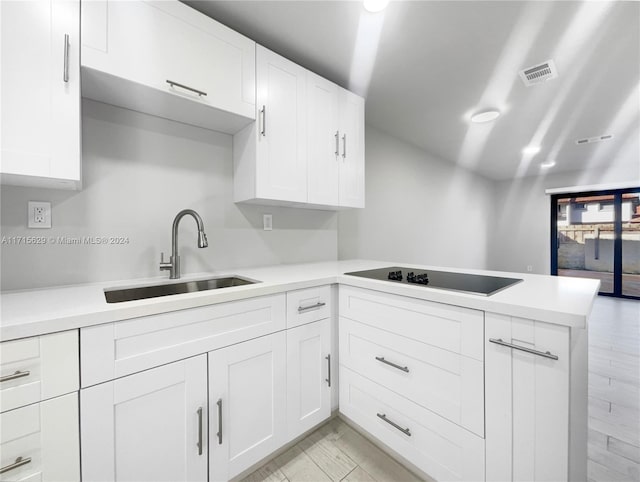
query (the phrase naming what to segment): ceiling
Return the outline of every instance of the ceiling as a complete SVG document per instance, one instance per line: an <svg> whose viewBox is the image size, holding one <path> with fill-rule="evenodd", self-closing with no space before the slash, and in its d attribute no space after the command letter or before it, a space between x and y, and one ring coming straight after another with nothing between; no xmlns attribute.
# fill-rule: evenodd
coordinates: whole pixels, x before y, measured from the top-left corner
<svg viewBox="0 0 640 482"><path fill-rule="evenodd" d="M394 1L380 14L367 13L359 1L197 1L184 2L299 64L359 94L366 97L366 122L445 160L459 164L492 179L508 179L530 175L597 168L629 169L629 180L640 178L640 2L504 1ZM559 77L527 88L517 72L553 58ZM497 120L483 124L469 123L470 113L497 107L503 113ZM577 146L576 139L611 134L613 140ZM538 155L522 154L523 147L532 144L541 146ZM554 159L556 166L541 171L540 162Z"/></svg>

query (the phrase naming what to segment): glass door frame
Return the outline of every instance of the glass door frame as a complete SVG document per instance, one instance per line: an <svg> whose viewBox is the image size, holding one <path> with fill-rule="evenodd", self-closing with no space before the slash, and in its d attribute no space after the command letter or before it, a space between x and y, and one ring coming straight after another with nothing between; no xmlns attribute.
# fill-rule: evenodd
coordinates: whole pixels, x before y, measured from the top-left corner
<svg viewBox="0 0 640 482"><path fill-rule="evenodd" d="M558 250L559 246L558 233L558 200L570 197L584 197L610 195L614 196L614 238L613 293L600 292L599 295L630 299L640 300L640 297L626 295L622 293L622 269L623 265L622 220L622 195L628 193L636 193L640 191L640 187L593 191L561 193L551 195L551 269L550 273L554 276L558 276Z"/></svg>

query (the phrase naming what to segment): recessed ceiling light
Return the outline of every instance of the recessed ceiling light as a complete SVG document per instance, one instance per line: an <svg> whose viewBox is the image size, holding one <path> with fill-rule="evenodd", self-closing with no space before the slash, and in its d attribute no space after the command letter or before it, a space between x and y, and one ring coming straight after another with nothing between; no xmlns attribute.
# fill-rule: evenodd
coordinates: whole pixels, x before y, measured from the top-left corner
<svg viewBox="0 0 640 482"><path fill-rule="evenodd" d="M474 123L482 123L492 121L500 116L500 112L496 110L490 110L481 112L472 115L470 120Z"/></svg>
<svg viewBox="0 0 640 482"><path fill-rule="evenodd" d="M532 145L526 146L528 147L523 148L522 153L526 155L534 155L540 152L541 149L540 146Z"/></svg>
<svg viewBox="0 0 640 482"><path fill-rule="evenodd" d="M540 167L544 169L547 169L555 166L556 164L557 163L553 160L548 160L541 163L540 162Z"/></svg>
<svg viewBox="0 0 640 482"><path fill-rule="evenodd" d="M383 11L387 6L390 0L364 0L363 3L366 10L373 13Z"/></svg>

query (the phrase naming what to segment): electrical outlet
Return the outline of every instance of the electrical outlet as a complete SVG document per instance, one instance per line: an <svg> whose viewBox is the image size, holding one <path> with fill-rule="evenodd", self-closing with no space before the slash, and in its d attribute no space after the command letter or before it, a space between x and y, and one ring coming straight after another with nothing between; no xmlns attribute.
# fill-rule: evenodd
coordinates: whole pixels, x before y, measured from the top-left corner
<svg viewBox="0 0 640 482"><path fill-rule="evenodd" d="M28 228L51 228L51 202L40 202L28 201Z"/></svg>
<svg viewBox="0 0 640 482"><path fill-rule="evenodd" d="M272 229L272 214L263 214L263 229L266 231L271 231Z"/></svg>
<svg viewBox="0 0 640 482"><path fill-rule="evenodd" d="M527 265L527 272L532 272L533 270L533 266L531 265Z"/></svg>

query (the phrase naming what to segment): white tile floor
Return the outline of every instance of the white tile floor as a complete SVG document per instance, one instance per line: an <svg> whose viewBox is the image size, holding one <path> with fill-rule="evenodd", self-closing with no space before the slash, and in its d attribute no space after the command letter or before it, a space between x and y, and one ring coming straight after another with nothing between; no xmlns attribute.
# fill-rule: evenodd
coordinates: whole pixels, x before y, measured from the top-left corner
<svg viewBox="0 0 640 482"><path fill-rule="evenodd" d="M596 300L589 328L589 419L588 476L589 482L623 482L640 481L640 301L600 297ZM266 464L244 480L248 482L267 481L271 482L290 481L362 481L395 482L420 480L339 419L334 419L320 428L288 451Z"/></svg>

